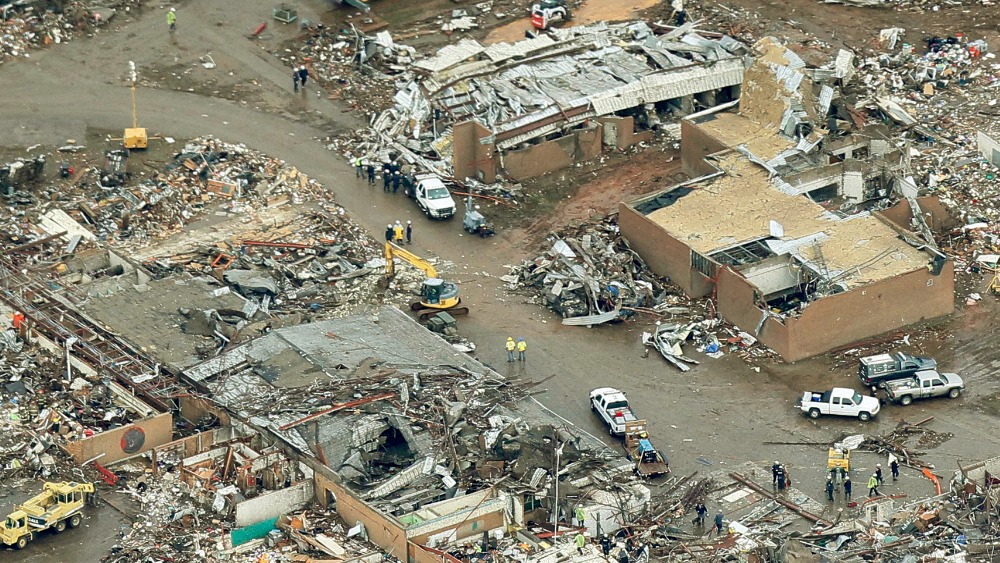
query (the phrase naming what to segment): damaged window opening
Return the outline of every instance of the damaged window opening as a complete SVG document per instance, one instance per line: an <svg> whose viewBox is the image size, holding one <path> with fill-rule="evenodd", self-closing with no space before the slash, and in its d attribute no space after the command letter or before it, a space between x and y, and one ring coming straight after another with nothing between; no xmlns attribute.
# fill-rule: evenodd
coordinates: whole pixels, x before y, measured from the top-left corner
<svg viewBox="0 0 1000 563"><path fill-rule="evenodd" d="M714 278L717 271L717 264L708 258L707 258L692 250L691 255L691 267L709 278Z"/></svg>
<svg viewBox="0 0 1000 563"><path fill-rule="evenodd" d="M708 257L721 265L738 266L753 264L774 255L767 245L765 241L770 239L760 239L745 244L714 252Z"/></svg>
<svg viewBox="0 0 1000 563"><path fill-rule="evenodd" d="M838 197L839 191L837 184L831 184L804 193L804 195L813 201L818 203L831 201Z"/></svg>

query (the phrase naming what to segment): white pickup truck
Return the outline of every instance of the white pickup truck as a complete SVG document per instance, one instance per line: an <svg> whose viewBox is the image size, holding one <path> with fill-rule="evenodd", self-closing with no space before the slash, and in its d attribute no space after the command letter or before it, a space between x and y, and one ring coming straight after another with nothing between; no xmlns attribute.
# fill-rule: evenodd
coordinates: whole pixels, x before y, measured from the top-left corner
<svg viewBox="0 0 1000 563"><path fill-rule="evenodd" d="M889 399L904 406L911 404L914 399L919 399L946 396L953 398L959 397L964 388L964 380L955 373L939 373L934 370L922 370L916 372L913 376L907 379L886 382L886 392Z"/></svg>
<svg viewBox="0 0 1000 563"><path fill-rule="evenodd" d="M633 422L639 419L632 410L624 393L614 388L597 388L590 392L591 407L602 419L609 429L611 436L624 435L626 422Z"/></svg>
<svg viewBox="0 0 1000 563"><path fill-rule="evenodd" d="M456 204L452 197L450 192L441 179L433 174L420 174L408 181L405 190L406 195L415 200L419 208L432 219L447 219L453 217L456 211Z"/></svg>
<svg viewBox="0 0 1000 563"><path fill-rule="evenodd" d="M880 402L876 397L866 396L852 389L844 388L834 388L824 392L804 392L798 407L811 418L815 419L823 415L835 415L856 417L863 421L867 421L876 416L880 409Z"/></svg>

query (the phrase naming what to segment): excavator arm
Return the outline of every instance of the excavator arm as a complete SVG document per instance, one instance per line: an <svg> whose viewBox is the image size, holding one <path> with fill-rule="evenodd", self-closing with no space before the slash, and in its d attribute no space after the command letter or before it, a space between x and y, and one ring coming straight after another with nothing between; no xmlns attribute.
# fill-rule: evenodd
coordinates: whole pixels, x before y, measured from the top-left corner
<svg viewBox="0 0 1000 563"><path fill-rule="evenodd" d="M385 249L386 268L385 272L386 278L391 278L395 275L394 258L398 257L417 268L423 271L428 278L437 278L437 271L431 263L408 251L390 242L385 242Z"/></svg>

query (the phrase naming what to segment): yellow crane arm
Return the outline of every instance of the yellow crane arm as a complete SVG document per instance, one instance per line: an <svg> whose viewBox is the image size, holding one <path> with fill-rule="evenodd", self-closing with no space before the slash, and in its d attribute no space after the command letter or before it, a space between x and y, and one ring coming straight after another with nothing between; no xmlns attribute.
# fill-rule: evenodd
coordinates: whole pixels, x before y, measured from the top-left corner
<svg viewBox="0 0 1000 563"><path fill-rule="evenodd" d="M394 258L398 257L417 268L423 271L428 278L438 278L436 270L432 264L426 260L390 242L385 242L386 277L392 278L394 274Z"/></svg>

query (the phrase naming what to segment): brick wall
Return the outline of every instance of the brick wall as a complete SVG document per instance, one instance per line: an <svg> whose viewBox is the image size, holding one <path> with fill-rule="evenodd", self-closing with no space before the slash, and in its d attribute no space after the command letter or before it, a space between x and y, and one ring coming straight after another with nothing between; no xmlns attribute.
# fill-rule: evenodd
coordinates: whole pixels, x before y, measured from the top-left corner
<svg viewBox="0 0 1000 563"><path fill-rule="evenodd" d="M576 162L589 160L601 155L603 128L596 123L584 128L575 130L565 136L549 141L542 142L524 149L508 151L503 155L503 166L508 175L517 180L521 180L538 176L568 167Z"/></svg>
<svg viewBox="0 0 1000 563"><path fill-rule="evenodd" d="M823 298L810 303L798 317L790 317L780 321L770 317L756 338L777 352L787 361L796 361L827 352L832 349L922 321L951 314L954 309L953 295L954 291L953 263L949 259L939 275L935 276L924 268L843 293ZM726 269L719 274L717 295L719 315L752 335L761 315L761 310L754 305L753 286L734 271Z"/></svg>
<svg viewBox="0 0 1000 563"><path fill-rule="evenodd" d="M461 181L468 177L479 179L480 172L485 183L494 183L496 176L495 147L493 143L482 144L481 139L491 136L490 130L473 120L457 124L453 128L453 165L455 178Z"/></svg>
<svg viewBox="0 0 1000 563"><path fill-rule="evenodd" d="M130 425L100 433L93 436L69 443L66 448L78 464L102 454L99 462L105 466L116 461L142 453L171 441L173 429L172 414L165 413L147 418Z"/></svg>
<svg viewBox="0 0 1000 563"><path fill-rule="evenodd" d="M697 297L709 294L712 289L712 281L700 273L691 269L691 259L690 248L672 237L661 228L624 202L619 204L618 224L623 236L629 243L630 247L640 255L650 269L658 275L667 277L689 295Z"/></svg>

